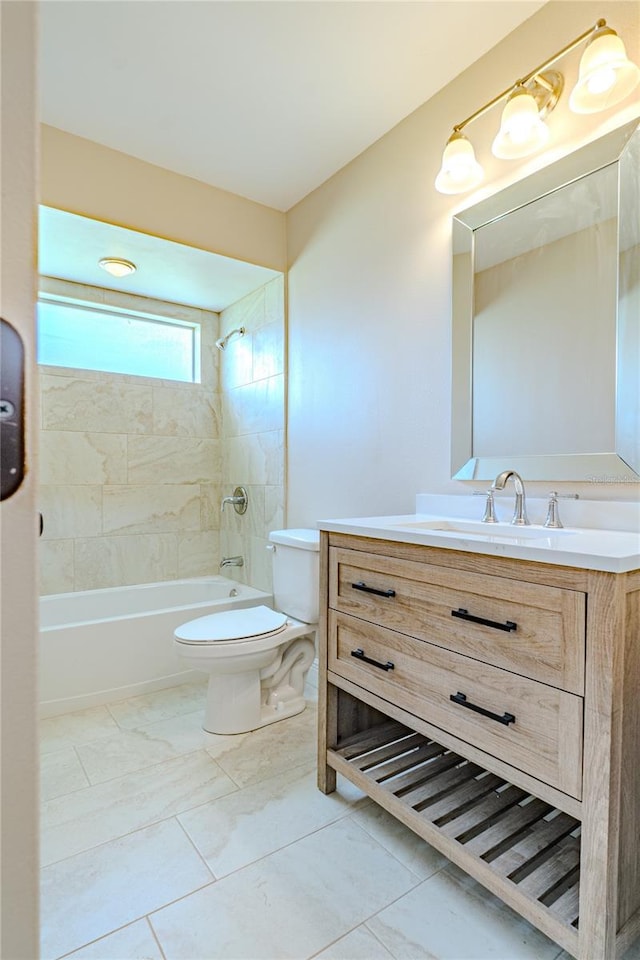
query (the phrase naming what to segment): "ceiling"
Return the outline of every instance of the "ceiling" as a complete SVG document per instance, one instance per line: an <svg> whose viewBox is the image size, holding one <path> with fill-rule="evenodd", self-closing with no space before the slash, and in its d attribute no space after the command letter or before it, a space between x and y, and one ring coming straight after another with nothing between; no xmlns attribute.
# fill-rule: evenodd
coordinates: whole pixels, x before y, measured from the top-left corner
<svg viewBox="0 0 640 960"><path fill-rule="evenodd" d="M43 122L285 212L417 108L544 4L525 0L410 0L188 0L135 0L103 2L92 0L47 0L40 5L40 103Z"/></svg>
<svg viewBox="0 0 640 960"><path fill-rule="evenodd" d="M39 274L46 276L181 304L217 311L224 309L279 275L276 271L226 257L67 212L41 206L39 220ZM98 266L98 261L106 256L129 260L137 266L136 273L116 280Z"/></svg>

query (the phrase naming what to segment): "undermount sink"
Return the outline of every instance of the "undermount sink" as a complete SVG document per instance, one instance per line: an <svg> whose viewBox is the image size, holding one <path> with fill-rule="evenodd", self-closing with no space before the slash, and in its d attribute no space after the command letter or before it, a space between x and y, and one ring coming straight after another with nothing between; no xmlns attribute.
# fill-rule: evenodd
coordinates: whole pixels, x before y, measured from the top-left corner
<svg viewBox="0 0 640 960"><path fill-rule="evenodd" d="M514 525L505 523L487 523L478 521L434 519L432 520L408 521L394 525L405 529L463 534L481 537L484 539L495 538L535 540L558 536L571 535L572 531L561 529Z"/></svg>

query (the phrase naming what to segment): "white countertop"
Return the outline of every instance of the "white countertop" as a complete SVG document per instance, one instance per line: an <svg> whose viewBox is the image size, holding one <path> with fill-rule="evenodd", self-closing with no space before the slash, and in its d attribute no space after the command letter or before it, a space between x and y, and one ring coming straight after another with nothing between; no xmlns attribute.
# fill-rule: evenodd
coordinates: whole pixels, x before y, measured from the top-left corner
<svg viewBox="0 0 640 960"><path fill-rule="evenodd" d="M479 554L492 555L537 562L620 573L640 569L640 532L636 530L615 530L568 526L558 531L533 523L520 534L520 528L503 523L494 529L490 523L477 532L460 532L452 530L419 529L410 525L438 521L464 524L469 521L468 509L462 509L457 514L426 513L398 516L351 518L320 521L317 526L322 530L403 543L412 543ZM535 535L535 539L526 538L527 533ZM462 501L468 498L448 498Z"/></svg>

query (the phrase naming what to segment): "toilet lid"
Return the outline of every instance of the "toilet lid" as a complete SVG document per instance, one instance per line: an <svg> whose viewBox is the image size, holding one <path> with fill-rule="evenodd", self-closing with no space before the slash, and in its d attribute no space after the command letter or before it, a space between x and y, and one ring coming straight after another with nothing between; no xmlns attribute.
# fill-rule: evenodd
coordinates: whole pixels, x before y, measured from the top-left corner
<svg viewBox="0 0 640 960"><path fill-rule="evenodd" d="M224 611L195 619L179 626L173 635L179 640L191 643L211 643L215 642L251 639L279 632L286 627L287 619L286 615L262 605L243 609Z"/></svg>

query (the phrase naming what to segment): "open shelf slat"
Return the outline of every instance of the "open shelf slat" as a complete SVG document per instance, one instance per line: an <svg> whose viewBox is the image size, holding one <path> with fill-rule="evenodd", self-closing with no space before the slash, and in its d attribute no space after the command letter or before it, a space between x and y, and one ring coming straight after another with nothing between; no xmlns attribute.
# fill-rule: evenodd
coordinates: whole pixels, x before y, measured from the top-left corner
<svg viewBox="0 0 640 960"><path fill-rule="evenodd" d="M487 881L492 874L503 879L515 891L510 901L526 916L547 916L547 928L557 934L559 924L563 933L559 939L575 952L578 921L580 844L579 821L430 739L397 724L383 723L328 751L328 763L368 791L371 796L456 860L455 849L462 851L458 859L465 868L477 861L479 869L470 871L491 888L496 883Z"/></svg>

